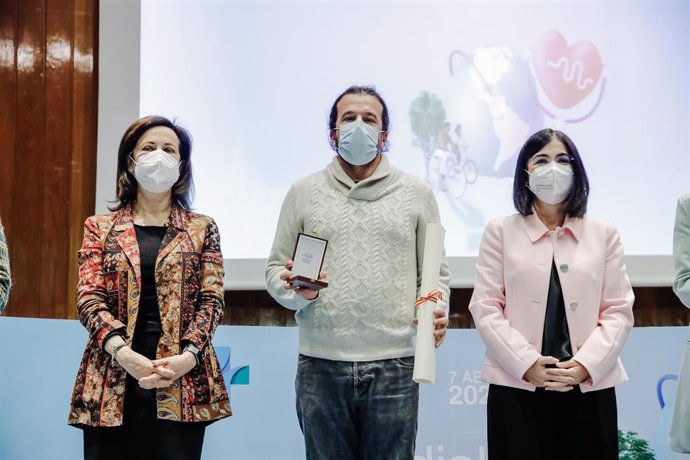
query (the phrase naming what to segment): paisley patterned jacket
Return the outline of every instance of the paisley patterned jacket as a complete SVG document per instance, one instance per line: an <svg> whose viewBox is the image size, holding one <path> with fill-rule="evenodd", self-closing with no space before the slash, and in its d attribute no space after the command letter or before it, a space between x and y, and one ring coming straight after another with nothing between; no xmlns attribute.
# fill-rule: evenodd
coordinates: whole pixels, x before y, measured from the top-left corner
<svg viewBox="0 0 690 460"><path fill-rule="evenodd" d="M157 348L157 359L177 355L188 342L200 349L201 364L168 387L157 390L157 415L159 419L189 422L212 421L232 415L227 392L217 357L210 341L223 315L224 299L223 279L224 273L219 234L215 221L209 217L173 207L156 261L155 274L158 301L163 332ZM111 334L120 332L127 343L131 344L137 320L141 286L140 255L130 206L106 215L89 217L85 222L83 244L78 253L79 273L77 308L80 321L88 329L89 337L73 390L68 424L80 426L118 426L122 424L126 371L116 363L112 363L110 356L104 349L104 343Z"/></svg>

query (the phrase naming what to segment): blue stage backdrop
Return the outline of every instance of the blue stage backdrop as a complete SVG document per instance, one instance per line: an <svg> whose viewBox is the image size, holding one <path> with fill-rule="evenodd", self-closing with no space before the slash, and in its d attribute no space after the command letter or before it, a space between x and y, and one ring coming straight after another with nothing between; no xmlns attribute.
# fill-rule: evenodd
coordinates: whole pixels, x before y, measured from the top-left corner
<svg viewBox="0 0 690 460"><path fill-rule="evenodd" d="M87 335L78 321L0 318L0 459L76 459L81 457L81 431L66 425L70 393ZM203 459L304 459L302 442L294 407L294 378L297 354L297 328L220 326L214 340L229 387L234 416L211 425L206 434ZM423 386L421 390L419 429L415 460L483 460L487 458L485 424L487 386L478 379L484 348L475 330L451 330L445 343L438 351L436 384ZM654 450L657 459L685 458L669 451L665 443L674 397L677 371L685 341L686 329L677 327L634 329L622 356L631 381L618 387L619 426L627 439L642 439Z"/></svg>

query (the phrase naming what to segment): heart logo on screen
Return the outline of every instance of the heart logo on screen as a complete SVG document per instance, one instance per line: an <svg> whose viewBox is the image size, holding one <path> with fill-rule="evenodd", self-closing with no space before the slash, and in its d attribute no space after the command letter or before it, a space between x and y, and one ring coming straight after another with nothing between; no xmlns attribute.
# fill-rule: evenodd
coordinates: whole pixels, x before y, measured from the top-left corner
<svg viewBox="0 0 690 460"><path fill-rule="evenodd" d="M584 99L593 91L602 75L603 65L600 55L596 47L590 41L581 41L569 46L561 34L556 31L548 31L539 38L532 48L531 60L533 68L539 83L549 100L558 108L566 109L574 106Z"/></svg>

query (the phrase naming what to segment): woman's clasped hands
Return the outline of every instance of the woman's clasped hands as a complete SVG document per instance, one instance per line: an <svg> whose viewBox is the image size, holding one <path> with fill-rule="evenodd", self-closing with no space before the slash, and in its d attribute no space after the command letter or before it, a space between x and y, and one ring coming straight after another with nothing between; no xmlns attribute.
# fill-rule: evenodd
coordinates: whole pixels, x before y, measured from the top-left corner
<svg viewBox="0 0 690 460"><path fill-rule="evenodd" d="M542 356L530 367L524 375L523 379L531 383L537 387L545 388L546 390L564 392L570 391L577 385L589 379L590 375L586 368L576 361L572 359L561 362L556 358L549 356Z"/></svg>
<svg viewBox="0 0 690 460"><path fill-rule="evenodd" d="M125 346L117 353L117 362L133 377L138 380L140 386L145 389L163 388L167 387L194 368L196 364L196 360L194 356L191 352L185 352L179 355L172 356L155 360L151 360L133 350L129 346Z"/></svg>

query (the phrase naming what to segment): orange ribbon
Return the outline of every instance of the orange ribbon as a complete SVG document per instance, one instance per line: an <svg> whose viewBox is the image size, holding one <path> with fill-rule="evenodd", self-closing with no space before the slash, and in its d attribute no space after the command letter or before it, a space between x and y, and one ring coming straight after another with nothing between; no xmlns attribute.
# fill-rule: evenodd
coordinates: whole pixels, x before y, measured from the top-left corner
<svg viewBox="0 0 690 460"><path fill-rule="evenodd" d="M426 296L421 297L414 303L414 308L418 308L421 305L428 301L436 303L440 300L442 300L442 292L438 289L432 291Z"/></svg>

